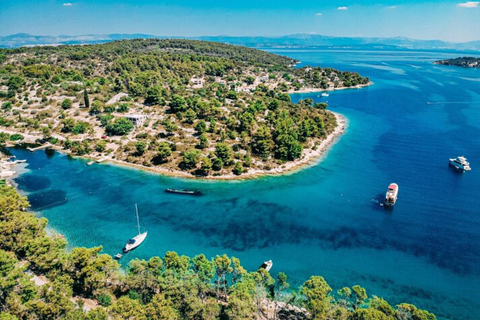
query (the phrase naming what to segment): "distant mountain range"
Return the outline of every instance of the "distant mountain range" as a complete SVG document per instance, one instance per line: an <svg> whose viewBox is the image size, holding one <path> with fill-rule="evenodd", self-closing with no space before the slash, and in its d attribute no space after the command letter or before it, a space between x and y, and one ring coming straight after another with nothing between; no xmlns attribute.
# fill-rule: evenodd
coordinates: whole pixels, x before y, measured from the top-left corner
<svg viewBox="0 0 480 320"><path fill-rule="evenodd" d="M220 42L251 47L275 48L284 47L311 47L334 48L371 49L408 49L427 50L431 49L440 50L471 51L480 51L480 41L474 41L462 43L456 43L437 40L418 40L401 37L387 38L363 37L337 37L312 34L299 34L276 37L243 37L221 36L183 37L158 36L146 34L108 34L106 35L94 34L74 36L63 35L55 36L39 36L22 33L0 37L0 47L7 48L14 48L24 46L49 45L80 44L87 44L102 43L116 40L140 38L170 38L193 39Z"/></svg>
<svg viewBox="0 0 480 320"><path fill-rule="evenodd" d="M0 37L0 47L7 48L16 48L24 46L53 45L87 44L103 43L117 40L141 38L156 38L156 36L144 34L111 34L105 35L95 34L72 36L67 35L51 36L39 36L22 33Z"/></svg>

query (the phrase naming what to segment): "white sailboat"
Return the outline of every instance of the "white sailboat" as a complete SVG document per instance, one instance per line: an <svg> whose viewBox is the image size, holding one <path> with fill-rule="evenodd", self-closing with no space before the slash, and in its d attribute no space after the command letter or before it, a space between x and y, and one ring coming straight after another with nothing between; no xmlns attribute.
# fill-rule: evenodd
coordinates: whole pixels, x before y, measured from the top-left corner
<svg viewBox="0 0 480 320"><path fill-rule="evenodd" d="M126 243L124 248L123 251L125 253L130 251L141 245L146 238L148 232L141 233L140 228L138 210L137 204L135 205L136 209L136 215L137 221L138 235L131 239Z"/></svg>

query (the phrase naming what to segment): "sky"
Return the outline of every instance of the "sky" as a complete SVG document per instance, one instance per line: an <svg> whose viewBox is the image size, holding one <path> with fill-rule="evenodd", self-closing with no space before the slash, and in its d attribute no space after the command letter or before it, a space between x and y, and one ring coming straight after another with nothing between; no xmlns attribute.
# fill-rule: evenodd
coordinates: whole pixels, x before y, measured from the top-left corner
<svg viewBox="0 0 480 320"><path fill-rule="evenodd" d="M0 0L0 36L18 33L27 33L37 35L67 35L129 33L140 33L161 36L213 36L218 35L241 36L276 36L303 33L350 37L407 37L417 39L436 39L455 42L462 42L480 40L480 1L420 0L379 1L375 0L354 1L298 0L244 0L240 1L190 0L145 1L137 0L78 0L57 1L51 0Z"/></svg>

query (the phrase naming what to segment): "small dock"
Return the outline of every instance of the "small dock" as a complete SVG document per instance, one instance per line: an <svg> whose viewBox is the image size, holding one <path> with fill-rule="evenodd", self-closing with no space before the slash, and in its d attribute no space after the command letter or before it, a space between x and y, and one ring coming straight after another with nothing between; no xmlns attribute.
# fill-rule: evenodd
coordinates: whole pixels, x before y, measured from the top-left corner
<svg viewBox="0 0 480 320"><path fill-rule="evenodd" d="M53 146L49 143L47 143L47 144L33 148L32 147L28 147L27 150L31 152L34 152L38 150L45 149Z"/></svg>
<svg viewBox="0 0 480 320"><path fill-rule="evenodd" d="M97 159L96 160L92 160L88 162L87 161L87 166L90 166L94 164L95 163L101 163L106 161L110 159L106 157L103 158Z"/></svg>

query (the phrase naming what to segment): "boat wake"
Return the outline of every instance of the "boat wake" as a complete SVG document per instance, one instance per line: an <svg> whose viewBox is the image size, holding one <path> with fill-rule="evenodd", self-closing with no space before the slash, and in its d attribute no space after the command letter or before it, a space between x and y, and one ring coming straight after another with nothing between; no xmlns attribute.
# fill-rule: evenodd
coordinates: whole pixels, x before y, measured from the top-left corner
<svg viewBox="0 0 480 320"><path fill-rule="evenodd" d="M475 104L475 102L462 101L458 101L454 102L446 101L433 102L427 101L426 105L431 105L448 104Z"/></svg>

